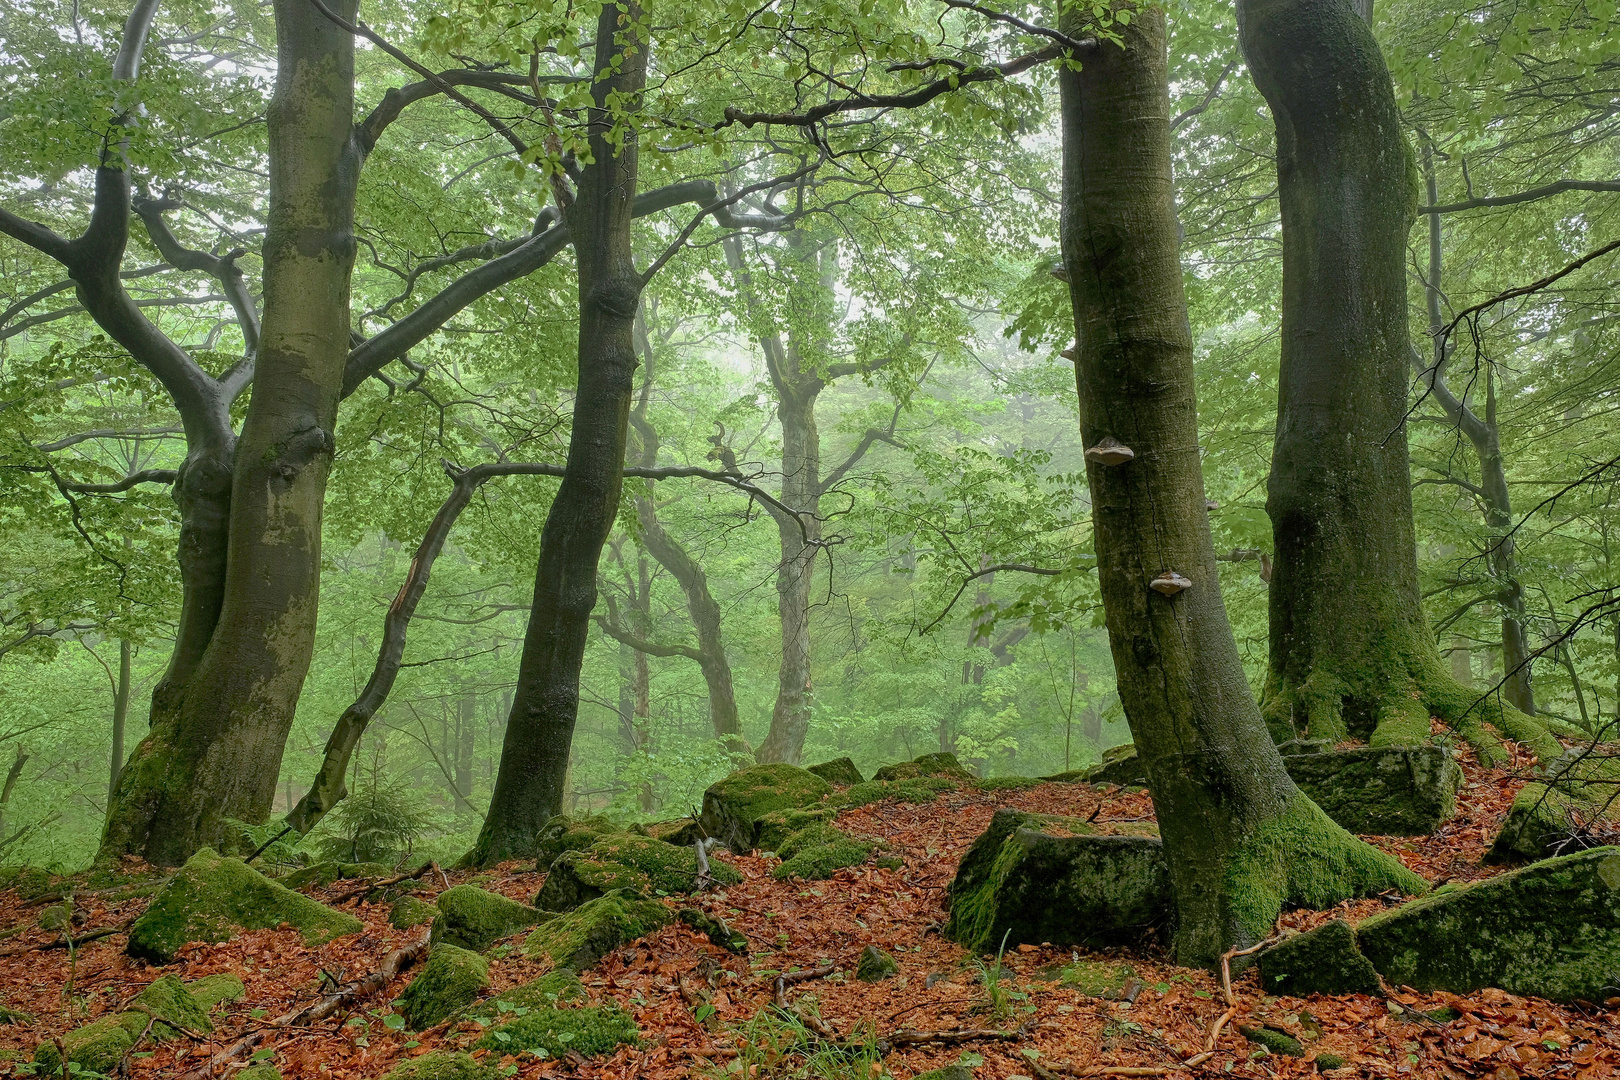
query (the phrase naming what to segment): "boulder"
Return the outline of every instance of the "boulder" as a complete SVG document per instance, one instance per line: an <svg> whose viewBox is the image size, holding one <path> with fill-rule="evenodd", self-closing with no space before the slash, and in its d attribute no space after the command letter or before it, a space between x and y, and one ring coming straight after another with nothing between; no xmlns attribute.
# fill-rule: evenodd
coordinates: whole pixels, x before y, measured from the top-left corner
<svg viewBox="0 0 1620 1080"><path fill-rule="evenodd" d="M1105 835L1083 822L1001 810L964 857L948 893L950 916L944 935L978 952L995 952L1003 943L1102 946L1132 942L1171 917L1172 903L1169 876L1159 838L1144 829L1133 830L1137 835Z"/></svg>
<svg viewBox="0 0 1620 1080"><path fill-rule="evenodd" d="M774 811L809 808L816 805L834 789L826 780L806 770L784 763L768 763L740 770L715 783L705 792L699 822L707 836L716 838L736 853L747 853L757 847L758 820Z"/></svg>
<svg viewBox="0 0 1620 1080"><path fill-rule="evenodd" d="M172 1038L183 1032L205 1035L214 1030L207 1013L219 1003L239 997L243 992L242 982L231 974L214 975L185 985L179 976L170 974L153 981L130 1001L130 1007L120 1013L104 1016L67 1034L62 1040L70 1065L78 1065L77 1073L111 1073L145 1033L157 1041ZM62 1073L61 1055L53 1042L43 1042L38 1047L33 1058L41 1075Z"/></svg>
<svg viewBox="0 0 1620 1080"><path fill-rule="evenodd" d="M424 901L414 896L406 895L395 901L391 907L389 922L393 928L402 930L410 929L431 921L439 914L439 909L435 904Z"/></svg>
<svg viewBox="0 0 1620 1080"><path fill-rule="evenodd" d="M433 923L431 938L435 944L442 942L481 953L498 941L546 919L545 913L500 895L469 885L459 885L440 893L436 902L439 912Z"/></svg>
<svg viewBox="0 0 1620 1080"><path fill-rule="evenodd" d="M861 783L864 778L852 760L847 756L810 766L808 771L835 785L846 786Z"/></svg>
<svg viewBox="0 0 1620 1080"><path fill-rule="evenodd" d="M836 809L832 807L822 807L808 810L791 809L771 812L757 820L756 845L762 850L779 852L780 845L793 835L813 825L830 823L836 817Z"/></svg>
<svg viewBox="0 0 1620 1080"><path fill-rule="evenodd" d="M206 1012L221 1004L241 998L245 992L245 987L240 978L230 972L223 972L201 978L186 984L186 988L199 1007Z"/></svg>
<svg viewBox="0 0 1620 1080"><path fill-rule="evenodd" d="M1289 937L1261 954L1259 964L1262 987L1266 994L1297 996L1318 993L1339 995L1355 993L1376 994L1380 993L1379 974L1372 964L1358 949L1354 929L1344 920L1334 920L1311 931Z"/></svg>
<svg viewBox="0 0 1620 1080"><path fill-rule="evenodd" d="M629 831L638 835L647 836L682 847L690 846L704 837L698 822L692 816L658 823L638 823L630 826Z"/></svg>
<svg viewBox="0 0 1620 1080"><path fill-rule="evenodd" d="M1580 827L1598 825L1611 834L1620 826L1620 801L1613 798L1620 779L1620 757L1611 757L1612 748L1588 755L1582 748L1571 750L1545 769L1546 782L1534 781L1524 784L1517 794L1484 860L1489 863L1508 863L1530 861L1556 854Z"/></svg>
<svg viewBox="0 0 1620 1080"><path fill-rule="evenodd" d="M937 752L922 755L908 762L902 762L880 767L872 779L880 781L893 781L915 779L921 777L939 777L961 781L972 780L972 774L961 764L953 753Z"/></svg>
<svg viewBox="0 0 1620 1080"><path fill-rule="evenodd" d="M187 942L224 942L243 929L277 928L285 923L299 930L306 945L322 944L342 935L362 930L362 923L352 915L330 908L266 878L240 860L224 857L205 847L194 855L156 896L131 927L126 952L133 957L159 964L169 963Z"/></svg>
<svg viewBox="0 0 1620 1080"><path fill-rule="evenodd" d="M660 895L689 894L696 886L698 866L695 848L678 847L660 840L627 832L604 835L586 851L566 851L551 864L546 879L533 904L544 911L565 911L617 889ZM738 884L742 876L732 867L716 859L709 860L710 878L723 884Z"/></svg>
<svg viewBox="0 0 1620 1080"><path fill-rule="evenodd" d="M854 785L834 797L839 808L852 808L888 799L912 803L927 803L935 801L943 791L956 791L959 782L948 777L926 776L899 780L873 780Z"/></svg>
<svg viewBox="0 0 1620 1080"><path fill-rule="evenodd" d="M478 953L442 942L433 946L426 962L398 1000L400 1009L410 1030L421 1030L435 1025L476 1000L482 990L489 985L487 960Z"/></svg>
<svg viewBox="0 0 1620 1080"><path fill-rule="evenodd" d="M1292 1057L1304 1057L1306 1053L1304 1046L1298 1039L1286 1032L1267 1026L1252 1026L1239 1023L1235 1027L1238 1033L1250 1042L1265 1049L1269 1053Z"/></svg>
<svg viewBox="0 0 1620 1080"><path fill-rule="evenodd" d="M407 1059L397 1064L384 1076L383 1080L496 1080L501 1074L495 1063L485 1064L464 1053L435 1051L416 1058Z"/></svg>
<svg viewBox="0 0 1620 1080"><path fill-rule="evenodd" d="M481 1003L473 1010L469 1010L469 1016L487 1028L521 1010L555 1006L583 999L586 995L585 988L573 971L565 969L558 969L538 978L508 989Z"/></svg>
<svg viewBox="0 0 1620 1080"><path fill-rule="evenodd" d="M670 912L664 905L625 892L613 892L587 902L569 913L552 918L530 934L524 943L524 953L531 958L548 958L557 966L579 971L591 966L614 948L657 930L670 921Z"/></svg>
<svg viewBox="0 0 1620 1080"><path fill-rule="evenodd" d="M1121 786L1147 786L1147 773L1132 742L1104 750L1102 763L1085 771L1085 781L1095 784L1113 784Z"/></svg>
<svg viewBox="0 0 1620 1080"><path fill-rule="evenodd" d="M858 980L868 983L879 982L899 972L898 964L893 956L881 949L869 944L863 949L858 958L855 972Z"/></svg>
<svg viewBox="0 0 1620 1080"><path fill-rule="evenodd" d="M301 891L310 888L325 888L340 880L359 879L363 878L378 879L394 876L393 871L385 865L371 862L349 863L334 861L325 861L295 870L279 878L280 883L289 888Z"/></svg>
<svg viewBox="0 0 1620 1080"><path fill-rule="evenodd" d="M1355 748L1346 750L1316 750L1284 755L1284 764L1297 786L1340 825L1352 833L1382 835L1428 835L1453 814L1462 770L1446 747L1426 745Z"/></svg>
<svg viewBox="0 0 1620 1080"><path fill-rule="evenodd" d="M1345 927L1329 924L1284 942L1259 956L1265 987L1298 996L1316 992L1337 993L1348 984L1368 985L1367 968L1360 965L1357 955L1392 985L1406 985L1424 993L1440 990L1463 994L1487 987L1559 1001L1602 1001L1620 982L1620 848L1606 847L1548 860L1477 883L1443 886L1430 894L1365 920L1354 928L1353 941L1345 941Z"/></svg>
<svg viewBox="0 0 1620 1080"><path fill-rule="evenodd" d="M1358 924L1355 936L1362 952L1391 984L1463 993L1491 986L1513 993L1564 1001L1582 999L1601 1002L1620 985L1620 847L1605 847L1547 860L1470 885L1448 886Z"/></svg>
<svg viewBox="0 0 1620 1080"><path fill-rule="evenodd" d="M604 835L625 831L607 819L599 817L572 818L565 815L558 815L551 818L542 826L536 836L535 849L538 870L545 871L557 857L567 851L588 849Z"/></svg>
<svg viewBox="0 0 1620 1080"><path fill-rule="evenodd" d="M773 869L772 876L778 880L823 880L831 878L837 870L862 865L877 846L876 842L856 839L828 825L819 825L798 833L782 845L783 862Z"/></svg>
<svg viewBox="0 0 1620 1080"><path fill-rule="evenodd" d="M527 1054L543 1057L561 1057L571 1052L588 1058L604 1054L621 1045L639 1045L639 1030L630 1014L615 1007L572 1007L562 1008L543 1006L530 1009L505 1023L488 1030L474 1045L474 1049L492 1050L496 1055Z"/></svg>
<svg viewBox="0 0 1620 1080"><path fill-rule="evenodd" d="M70 1066L77 1066L76 1072L111 1074L145 1031L149 1018L141 1012L128 1011L106 1016L72 1031L61 1039ZM34 1053L35 1075L56 1076L64 1075L62 1056L54 1042L41 1042Z"/></svg>
<svg viewBox="0 0 1620 1080"><path fill-rule="evenodd" d="M703 934L714 944L728 951L741 955L746 955L748 951L746 935L732 929L720 918L696 908L688 907L679 909L676 914L677 919L699 933Z"/></svg>

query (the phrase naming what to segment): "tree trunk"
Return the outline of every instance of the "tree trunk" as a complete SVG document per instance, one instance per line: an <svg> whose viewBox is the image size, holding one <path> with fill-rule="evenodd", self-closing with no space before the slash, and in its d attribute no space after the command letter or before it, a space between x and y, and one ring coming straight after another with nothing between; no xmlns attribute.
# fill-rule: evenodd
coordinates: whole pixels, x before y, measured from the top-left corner
<svg viewBox="0 0 1620 1080"><path fill-rule="evenodd" d="M457 812L469 812L473 809L470 799L472 792L472 766L477 699L474 691L465 689L458 701L458 705L454 754L454 770L457 805Z"/></svg>
<svg viewBox="0 0 1620 1080"><path fill-rule="evenodd" d="M1501 610L1501 638L1507 673L1502 689L1508 703L1528 715L1535 715L1530 651L1525 626L1524 590L1517 573L1511 497L1505 474L1497 420L1494 369L1486 366L1486 415L1482 420L1465 401L1457 398L1443 380L1451 348L1442 339L1442 215L1428 215L1429 255L1426 306L1433 346L1432 367L1421 374L1438 403L1474 446L1480 465L1480 491L1491 536L1486 555L1487 568L1501 587L1496 600ZM1431 149L1424 145L1423 166L1428 206L1438 205L1438 186ZM1466 687L1469 680L1458 680Z"/></svg>
<svg viewBox="0 0 1620 1080"><path fill-rule="evenodd" d="M276 0L279 72L268 115L270 190L264 258L265 311L254 375L254 390L234 459L225 578L217 623L178 701L154 699L152 731L127 766L103 842L102 856L138 850L160 865L179 864L201 845L219 841L227 817L261 822L269 814L283 750L313 648L319 577L322 508L349 337L349 282L354 259L353 202L362 154L353 134L353 37L301 0ZM355 3L338 4L339 15L352 19Z"/></svg>
<svg viewBox="0 0 1620 1080"><path fill-rule="evenodd" d="M119 668L115 688L109 775L109 807L116 795L120 776L124 766L125 756L125 737L130 695L132 648L129 639L119 639Z"/></svg>
<svg viewBox="0 0 1620 1080"><path fill-rule="evenodd" d="M1319 907L1393 887L1416 893L1426 886L1397 862L1350 836L1296 789L1284 768L1251 694L1225 612L1208 524L1198 443L1192 340L1183 292L1171 171L1165 17L1159 8L1136 8L1119 46L1105 41L1083 52L1081 71L1061 71L1064 154L1062 243L1077 327L1077 376L1084 443L1090 448L1111 437L1134 450L1134 459L1118 466L1088 461L1100 586L1122 701L1147 772L1177 902L1174 954L1178 963L1211 967L1225 950L1267 937L1285 901ZM1169 573L1191 581L1185 591L1164 596L1150 584ZM1078 38L1087 28L1071 15L1064 30Z"/></svg>
<svg viewBox="0 0 1620 1080"><path fill-rule="evenodd" d="M476 866L531 855L538 827L561 810L578 706L578 687L591 612L597 600L596 578L601 551L614 523L620 497L636 359L632 330L642 282L633 264L631 226L638 162L634 131L622 131L620 146L608 139L614 124L606 108L610 96L617 101L639 95L646 81L647 47L637 36L641 10L633 0L603 6L597 25L596 68L589 137L592 162L581 171L576 202L564 211L576 248L579 303L579 374L566 471L543 529L532 608L492 800L478 842L465 861Z"/></svg>
<svg viewBox="0 0 1620 1080"><path fill-rule="evenodd" d="M1444 669L1420 602L1405 421L1409 346L1404 243L1414 217L1415 167L1402 134L1390 77L1370 28L1347 0L1241 0L1237 8L1242 49L1276 122L1283 243L1283 306L1278 418L1267 505L1276 549L1270 591L1270 663L1264 699L1274 736L1360 737L1377 744L1421 742L1429 736L1431 713L1456 727L1486 757L1503 755L1483 721L1544 751L1557 743L1529 718L1459 687Z"/></svg>

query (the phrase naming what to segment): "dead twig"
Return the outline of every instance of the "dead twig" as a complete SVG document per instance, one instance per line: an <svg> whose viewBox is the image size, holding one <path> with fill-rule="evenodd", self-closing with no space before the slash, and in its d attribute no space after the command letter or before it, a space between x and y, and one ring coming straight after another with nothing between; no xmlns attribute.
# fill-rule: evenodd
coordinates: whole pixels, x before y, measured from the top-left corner
<svg viewBox="0 0 1620 1080"><path fill-rule="evenodd" d="M1255 953L1277 942L1280 938L1275 935L1255 945L1242 949L1234 948L1222 954L1220 970L1223 995L1228 1008L1216 1021L1210 1030L1203 1051L1186 1060L1183 1064L1184 1068L1193 1068L1213 1057L1221 1030L1236 1014L1238 1007L1231 985L1230 961L1235 958Z"/></svg>
<svg viewBox="0 0 1620 1080"><path fill-rule="evenodd" d="M439 870L437 862L429 861L413 871L402 873L386 879L371 881L360 887L344 893L330 902L332 906L340 906L351 900L376 890L409 881L417 880L428 873Z"/></svg>
<svg viewBox="0 0 1620 1080"><path fill-rule="evenodd" d="M391 951L376 971L369 973L348 987L303 1008L286 1014L267 1025L239 1039L198 1067L184 1074L178 1080L203 1080L214 1075L220 1066L254 1049L271 1032L326 1019L357 1001L381 990L401 972L425 957L430 947L429 938L425 935L419 940Z"/></svg>
<svg viewBox="0 0 1620 1080"><path fill-rule="evenodd" d="M46 942L15 946L0 950L0 957L7 957L37 951L76 948L83 944L120 933L127 929L128 924L121 926L97 928L76 936L67 934Z"/></svg>

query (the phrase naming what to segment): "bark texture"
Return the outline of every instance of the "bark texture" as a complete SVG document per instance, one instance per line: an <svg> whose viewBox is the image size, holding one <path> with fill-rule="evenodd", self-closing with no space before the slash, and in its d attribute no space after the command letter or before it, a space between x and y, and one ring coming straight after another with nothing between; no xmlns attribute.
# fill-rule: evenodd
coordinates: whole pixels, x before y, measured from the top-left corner
<svg viewBox="0 0 1620 1080"><path fill-rule="evenodd" d="M495 787L483 829L468 862L479 865L532 854L535 834L547 819L561 812L578 702L578 684L591 615L597 599L596 570L619 505L636 359L632 330L643 282L632 261L631 227L639 163L634 132L624 131L617 146L609 138L613 125L607 102L640 95L646 79L647 52L636 30L641 10L632 0L604 6L597 25L596 72L589 135L593 160L580 174L576 201L564 212L576 249L580 317L578 386L565 473L543 529L532 607Z"/></svg>
<svg viewBox="0 0 1620 1080"><path fill-rule="evenodd" d="M1252 697L1224 609L1208 523L1198 443L1192 340L1184 298L1173 199L1164 13L1137 8L1120 45L1104 42L1081 53L1082 70L1061 72L1064 157L1062 243L1076 321L1079 359L1076 366L1084 443L1090 448L1109 436L1134 450L1135 458L1122 466L1088 463L1101 591L1122 702L1148 775L1177 903L1174 950L1178 963L1210 967L1226 949L1265 938L1285 901L1321 906L1388 888L1422 892L1423 881L1330 821L1290 780ZM1151 583L1170 572L1192 583L1175 595L1162 595ZM1087 28L1071 17L1064 32L1079 38Z"/></svg>
<svg viewBox="0 0 1620 1080"><path fill-rule="evenodd" d="M1284 273L1279 409L1267 506L1276 551L1270 591L1270 661L1264 708L1275 735L1365 739L1377 745L1421 742L1429 736L1431 714L1454 726L1488 758L1502 755L1485 722L1545 754L1558 745L1541 727L1514 709L1458 686L1444 669L1420 602L1405 423L1410 350L1404 244L1416 212L1416 165L1401 131L1390 77L1372 31L1348 0L1240 0L1237 8L1242 50L1276 123Z"/></svg>

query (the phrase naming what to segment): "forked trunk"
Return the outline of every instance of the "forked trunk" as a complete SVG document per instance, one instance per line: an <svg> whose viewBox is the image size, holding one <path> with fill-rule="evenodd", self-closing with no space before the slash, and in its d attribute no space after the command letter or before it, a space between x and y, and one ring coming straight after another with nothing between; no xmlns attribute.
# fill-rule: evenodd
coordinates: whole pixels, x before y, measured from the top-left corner
<svg viewBox="0 0 1620 1080"><path fill-rule="evenodd" d="M1165 16L1159 8L1135 8L1121 46L1105 41L1081 53L1082 70L1061 72L1064 155L1062 244L1077 327L1077 375L1084 444L1091 449L1114 439L1135 454L1122 464L1117 453L1087 454L1099 579L1121 699L1147 773L1177 902L1174 953L1180 964L1211 966L1225 950L1267 937L1284 902L1322 906L1393 887L1416 893L1426 886L1394 860L1350 836L1296 789L1284 768L1253 699L1224 609L1208 523L1198 442L1192 341L1182 284L1171 173ZM1083 37L1086 26L1070 17L1065 32Z"/></svg>

